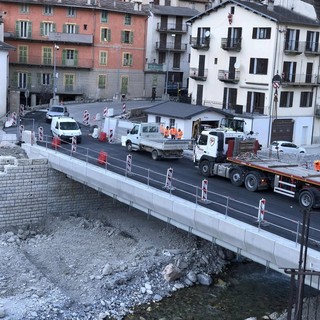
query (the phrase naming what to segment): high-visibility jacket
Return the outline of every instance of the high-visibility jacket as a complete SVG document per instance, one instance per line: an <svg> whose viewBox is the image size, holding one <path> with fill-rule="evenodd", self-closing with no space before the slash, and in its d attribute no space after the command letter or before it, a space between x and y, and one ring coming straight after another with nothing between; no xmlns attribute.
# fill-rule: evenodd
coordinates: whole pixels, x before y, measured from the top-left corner
<svg viewBox="0 0 320 320"><path fill-rule="evenodd" d="M177 132L176 128L172 127L170 130L170 135L175 136L176 136Z"/></svg>
<svg viewBox="0 0 320 320"><path fill-rule="evenodd" d="M164 137L167 137L165 138L169 137L170 132L169 128L166 128L164 131Z"/></svg>
<svg viewBox="0 0 320 320"><path fill-rule="evenodd" d="M182 139L183 133L180 129L177 131L177 139Z"/></svg>

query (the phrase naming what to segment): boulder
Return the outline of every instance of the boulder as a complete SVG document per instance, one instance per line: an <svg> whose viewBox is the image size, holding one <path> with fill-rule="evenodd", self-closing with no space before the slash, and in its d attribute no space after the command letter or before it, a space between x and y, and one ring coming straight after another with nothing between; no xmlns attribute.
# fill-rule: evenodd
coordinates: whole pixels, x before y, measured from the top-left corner
<svg viewBox="0 0 320 320"><path fill-rule="evenodd" d="M169 264L163 269L162 274L164 275L164 279L169 282L172 281L174 281L178 279L182 276L181 271L180 269L172 264Z"/></svg>

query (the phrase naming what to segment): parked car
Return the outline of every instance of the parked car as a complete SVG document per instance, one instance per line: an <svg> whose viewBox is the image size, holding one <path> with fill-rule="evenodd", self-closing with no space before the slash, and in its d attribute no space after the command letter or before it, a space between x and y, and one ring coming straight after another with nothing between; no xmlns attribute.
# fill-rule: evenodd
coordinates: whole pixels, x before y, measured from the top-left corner
<svg viewBox="0 0 320 320"><path fill-rule="evenodd" d="M65 116L69 116L69 113L66 106L60 105L52 105L48 110L46 114L46 122L51 122L53 116L54 117Z"/></svg>
<svg viewBox="0 0 320 320"><path fill-rule="evenodd" d="M78 124L73 118L67 117L61 116L63 117L53 117L51 123L51 130L53 137L57 137L61 139L61 141L66 142L71 142L73 137L76 137L77 141L77 143L81 143L82 137L82 133L80 128Z"/></svg>
<svg viewBox="0 0 320 320"><path fill-rule="evenodd" d="M299 147L295 144L291 142L287 141L273 141L271 145L272 147L272 151L277 151L285 153L297 154L301 154L306 153L306 151L303 147Z"/></svg>

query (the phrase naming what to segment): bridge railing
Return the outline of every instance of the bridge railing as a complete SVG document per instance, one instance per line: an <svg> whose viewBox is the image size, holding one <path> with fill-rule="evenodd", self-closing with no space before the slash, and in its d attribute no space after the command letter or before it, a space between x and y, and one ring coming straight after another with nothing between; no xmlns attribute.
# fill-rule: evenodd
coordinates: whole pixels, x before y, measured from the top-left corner
<svg viewBox="0 0 320 320"><path fill-rule="evenodd" d="M286 238L294 242L298 245L300 239L303 226L301 221L288 218L265 209L263 209L263 217L261 220L261 207L259 203L255 206L241 201L231 196L227 196L214 192L208 190L204 190L203 185L197 186L175 178L173 174L168 181L168 172L158 172L136 165L132 161L128 167L128 160L123 160L110 156L106 153L105 158L100 156L102 151L98 152L80 145L76 145L76 150L72 151L72 144L68 142L61 143L54 146L52 136L43 136L43 142L37 142L46 148L54 149L65 154L68 154L72 157L83 161L87 164L97 165L118 174L125 176L129 179L133 179L150 187L153 187L168 193L182 198L222 214L227 218L230 217L255 226L259 229L263 229ZM319 250L320 242L320 230L310 226L309 231L309 246L316 250Z"/></svg>

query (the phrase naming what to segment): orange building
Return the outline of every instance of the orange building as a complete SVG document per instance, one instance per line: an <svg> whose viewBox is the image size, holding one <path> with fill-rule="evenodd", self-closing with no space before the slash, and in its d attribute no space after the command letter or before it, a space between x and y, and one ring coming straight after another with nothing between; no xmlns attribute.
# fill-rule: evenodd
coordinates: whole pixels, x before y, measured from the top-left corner
<svg viewBox="0 0 320 320"><path fill-rule="evenodd" d="M123 94L127 97L141 97L144 93L145 39L147 12L142 10L141 3L122 2L111 0L58 0L54 1L2 0L0 6L0 11L6 12L3 17L4 25L4 40L17 49L9 54L10 72L10 90L21 92L20 102L28 105L46 103L54 96L61 100L100 99L114 98L119 99Z"/></svg>

